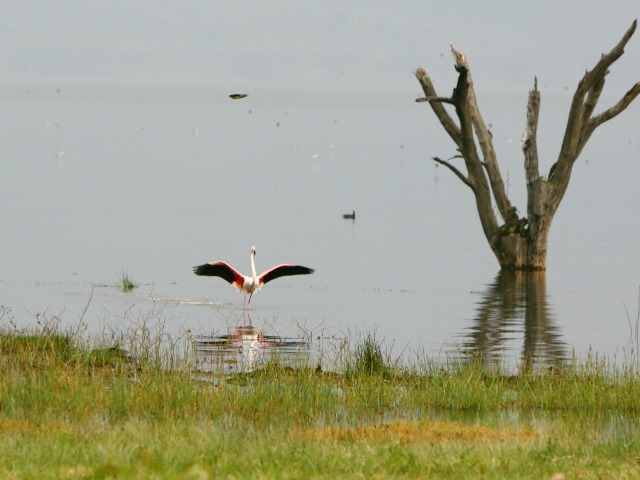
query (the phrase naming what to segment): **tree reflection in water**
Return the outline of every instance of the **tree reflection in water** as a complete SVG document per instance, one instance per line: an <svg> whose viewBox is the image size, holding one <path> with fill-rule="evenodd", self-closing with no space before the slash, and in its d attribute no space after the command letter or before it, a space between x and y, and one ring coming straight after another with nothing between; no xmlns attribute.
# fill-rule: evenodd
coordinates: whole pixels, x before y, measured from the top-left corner
<svg viewBox="0 0 640 480"><path fill-rule="evenodd" d="M464 338L461 347L461 352L465 360L479 361L483 363L497 363L508 368L515 366L522 370L538 370L559 366L567 361L566 345L562 340L546 294L546 279L545 272L527 272L501 271L487 289L479 303L472 326L463 334ZM519 349L512 345L522 339L521 353L514 356L513 352Z"/></svg>

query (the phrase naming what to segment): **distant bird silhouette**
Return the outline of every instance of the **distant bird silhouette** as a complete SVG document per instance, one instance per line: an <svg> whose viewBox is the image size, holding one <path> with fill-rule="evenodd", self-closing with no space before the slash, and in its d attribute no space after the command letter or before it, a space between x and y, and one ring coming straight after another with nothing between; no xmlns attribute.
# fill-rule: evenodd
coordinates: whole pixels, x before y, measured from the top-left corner
<svg viewBox="0 0 640 480"><path fill-rule="evenodd" d="M228 96L231 97L229 98L236 100L236 99L240 99L244 98L248 96L248 94L232 94Z"/></svg>
<svg viewBox="0 0 640 480"><path fill-rule="evenodd" d="M356 214L354 209L351 214L343 214L343 219L350 219L355 220L356 218Z"/></svg>
<svg viewBox="0 0 640 480"><path fill-rule="evenodd" d="M256 252L255 246L252 246L250 252L252 276L246 276L242 274L225 262L221 261L210 262L199 266L193 267L193 271L196 275L203 276L216 276L222 278L235 287L240 291L244 291L246 300L246 294L250 294L248 303L249 307L253 293L257 291L265 284L279 277L314 273L314 269L298 265L286 264L281 264L273 267L265 271L258 276L256 274L254 259Z"/></svg>

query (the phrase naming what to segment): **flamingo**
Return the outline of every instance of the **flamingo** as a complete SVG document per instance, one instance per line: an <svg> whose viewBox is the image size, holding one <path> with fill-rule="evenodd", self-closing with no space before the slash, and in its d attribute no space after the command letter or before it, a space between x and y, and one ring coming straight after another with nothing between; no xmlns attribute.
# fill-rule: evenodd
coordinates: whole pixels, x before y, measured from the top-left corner
<svg viewBox="0 0 640 480"><path fill-rule="evenodd" d="M246 300L246 294L250 294L248 304L250 308L251 296L265 284L279 277L314 273L314 269L299 265L285 264L279 264L265 271L258 276L256 274L254 259L256 252L255 246L252 246L250 250L252 276L247 276L242 274L225 262L221 261L216 261L193 267L193 271L196 275L203 276L216 276L222 278L235 287L240 291L244 291Z"/></svg>

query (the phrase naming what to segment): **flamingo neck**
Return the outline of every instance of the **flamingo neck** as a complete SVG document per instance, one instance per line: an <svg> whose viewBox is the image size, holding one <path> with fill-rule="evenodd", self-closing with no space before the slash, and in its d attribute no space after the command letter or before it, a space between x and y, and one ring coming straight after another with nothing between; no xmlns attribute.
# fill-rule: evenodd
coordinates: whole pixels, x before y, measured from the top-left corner
<svg viewBox="0 0 640 480"><path fill-rule="evenodd" d="M254 261L254 254L252 251L251 256L251 262L252 276L254 279L257 278L255 266Z"/></svg>

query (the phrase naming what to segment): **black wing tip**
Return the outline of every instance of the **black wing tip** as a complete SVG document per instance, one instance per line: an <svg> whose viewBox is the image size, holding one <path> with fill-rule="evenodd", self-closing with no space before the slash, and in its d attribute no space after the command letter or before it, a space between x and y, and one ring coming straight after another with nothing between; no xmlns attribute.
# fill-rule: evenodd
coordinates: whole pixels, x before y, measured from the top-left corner
<svg viewBox="0 0 640 480"><path fill-rule="evenodd" d="M288 273L289 275L308 274L313 274L315 271L315 269L308 267L300 265L290 265L289 268L290 269Z"/></svg>
<svg viewBox="0 0 640 480"><path fill-rule="evenodd" d="M213 267L210 263L207 263L192 267L193 269L193 273L200 276L211 276L212 272L212 267Z"/></svg>

